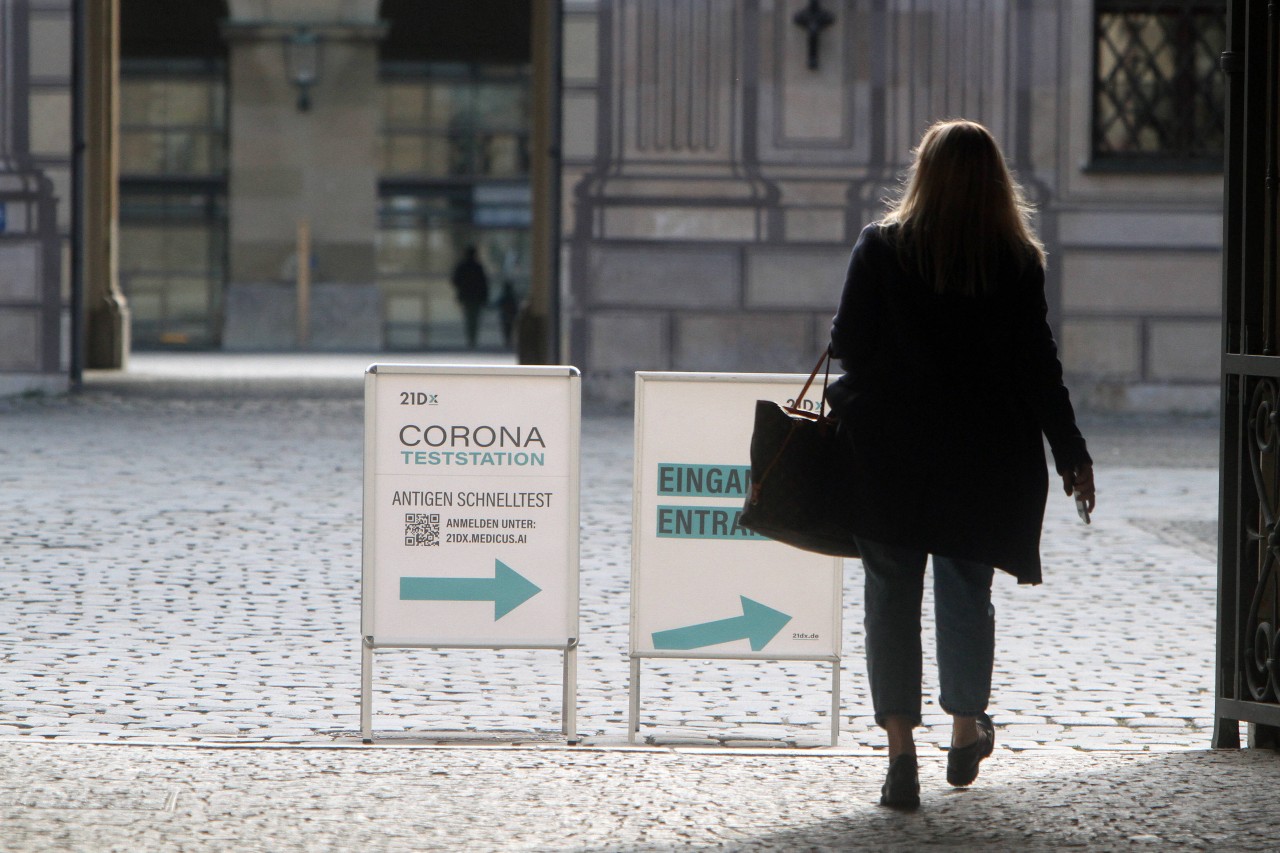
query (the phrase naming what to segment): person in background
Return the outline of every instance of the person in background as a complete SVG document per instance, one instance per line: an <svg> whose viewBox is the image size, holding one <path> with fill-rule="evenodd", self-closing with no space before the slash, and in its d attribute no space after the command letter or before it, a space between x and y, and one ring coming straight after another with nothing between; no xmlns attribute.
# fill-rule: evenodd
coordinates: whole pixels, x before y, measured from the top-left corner
<svg viewBox="0 0 1280 853"><path fill-rule="evenodd" d="M488 278L477 257L476 246L470 245L465 248L463 258L454 269L451 278L457 299L463 309L467 348L476 349L480 316L489 299L489 289Z"/></svg>
<svg viewBox="0 0 1280 853"><path fill-rule="evenodd" d="M519 310L519 301L511 281L507 280L503 284L501 293L495 304L501 323L504 345L508 350L511 346L515 321Z"/></svg>
<svg viewBox="0 0 1280 853"><path fill-rule="evenodd" d="M827 391L848 451L851 522L865 571L865 616L867 664L876 722L886 730L890 763L880 802L893 808L919 806L919 770L912 730L921 723L921 608L926 561L932 554L940 707L953 718L946 777L953 787L974 783L981 761L993 753L995 731L988 709L994 656L994 614L990 592L995 567L1029 585L1041 582L1039 543L1049 483L1041 434L1047 437L1066 495L1075 495L1082 520L1095 508L1092 460L1075 419L1047 316L1043 247L1031 225L1031 212L992 135L978 123L960 120L937 123L924 133L900 196L881 220L865 228L854 246L831 334L831 352L845 372Z"/></svg>

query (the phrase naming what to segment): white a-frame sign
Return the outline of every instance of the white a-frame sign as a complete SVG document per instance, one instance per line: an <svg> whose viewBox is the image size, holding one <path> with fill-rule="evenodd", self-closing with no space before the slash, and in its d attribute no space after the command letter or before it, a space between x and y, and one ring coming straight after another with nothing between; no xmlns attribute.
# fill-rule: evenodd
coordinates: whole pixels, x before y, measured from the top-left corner
<svg viewBox="0 0 1280 853"><path fill-rule="evenodd" d="M804 552L765 538L737 524L750 483L750 446L756 400L765 398L785 403L803 387L805 377L785 375L642 372L636 374L635 439L630 650L631 672L629 739L634 740L639 718L642 658L725 658L830 662L832 667L831 742L835 746L839 735L842 580L842 560Z"/></svg>
<svg viewBox="0 0 1280 853"><path fill-rule="evenodd" d="M576 743L576 655L579 614L578 584L580 384L578 370L565 366L421 366L375 364L366 372L364 468L361 734L371 742L373 652L380 648L560 649L564 652L563 732Z"/></svg>

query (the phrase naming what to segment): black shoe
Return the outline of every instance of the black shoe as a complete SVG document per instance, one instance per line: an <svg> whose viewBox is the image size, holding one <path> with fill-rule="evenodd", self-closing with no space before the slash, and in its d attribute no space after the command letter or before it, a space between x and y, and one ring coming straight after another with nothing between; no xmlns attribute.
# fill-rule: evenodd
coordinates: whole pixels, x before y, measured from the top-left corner
<svg viewBox="0 0 1280 853"><path fill-rule="evenodd" d="M917 760L915 754L903 753L891 760L886 780L882 788L880 804L888 807L902 809L914 809L920 805Z"/></svg>
<svg viewBox="0 0 1280 853"><path fill-rule="evenodd" d="M976 719L978 738L974 743L961 747L952 747L948 755L947 780L952 786L961 787L970 785L978 776L980 762L992 754L994 746L994 728L991 718L985 713L979 713Z"/></svg>

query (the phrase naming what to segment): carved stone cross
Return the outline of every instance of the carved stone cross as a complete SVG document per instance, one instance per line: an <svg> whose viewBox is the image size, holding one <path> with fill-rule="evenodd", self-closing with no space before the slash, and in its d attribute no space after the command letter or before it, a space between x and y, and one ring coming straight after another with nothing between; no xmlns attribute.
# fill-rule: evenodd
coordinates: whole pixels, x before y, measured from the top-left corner
<svg viewBox="0 0 1280 853"><path fill-rule="evenodd" d="M820 0L809 0L808 5L793 16L793 22L805 30L808 35L808 69L817 70L819 66L819 37L822 31L834 23L834 15L822 7Z"/></svg>

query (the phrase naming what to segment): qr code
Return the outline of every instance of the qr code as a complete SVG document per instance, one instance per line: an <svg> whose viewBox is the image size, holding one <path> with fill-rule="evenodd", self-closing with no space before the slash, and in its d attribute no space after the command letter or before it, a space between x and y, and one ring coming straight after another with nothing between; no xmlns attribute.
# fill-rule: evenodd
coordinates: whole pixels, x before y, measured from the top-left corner
<svg viewBox="0 0 1280 853"><path fill-rule="evenodd" d="M440 514L425 514L407 513L405 517L405 546L437 546L441 545L440 536Z"/></svg>

